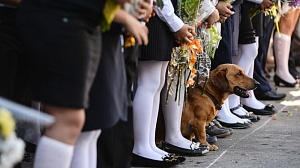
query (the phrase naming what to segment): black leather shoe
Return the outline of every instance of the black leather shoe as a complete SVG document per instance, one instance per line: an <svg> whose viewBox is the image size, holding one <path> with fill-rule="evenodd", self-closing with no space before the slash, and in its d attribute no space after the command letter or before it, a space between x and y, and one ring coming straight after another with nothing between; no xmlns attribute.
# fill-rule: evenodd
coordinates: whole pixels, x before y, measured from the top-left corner
<svg viewBox="0 0 300 168"><path fill-rule="evenodd" d="M206 145L200 145L196 148L192 149L192 146L191 149L187 149L175 146L166 142L163 142L162 145L162 149L167 152L169 153L173 153L186 156L200 156L205 154L209 152L209 147ZM195 143L193 142L193 144L197 144Z"/></svg>
<svg viewBox="0 0 300 168"><path fill-rule="evenodd" d="M215 119L213 119L211 123L212 123L218 127L220 129L225 129L229 131L231 136L233 133L233 129L232 128L228 128L223 126Z"/></svg>
<svg viewBox="0 0 300 168"><path fill-rule="evenodd" d="M167 156L171 158L177 159L181 164L183 162L187 159L183 156L182 156L174 154L169 153Z"/></svg>
<svg viewBox="0 0 300 168"><path fill-rule="evenodd" d="M206 140L210 145L211 143L211 145L216 143L217 141L217 137L215 136L213 136L206 134Z"/></svg>
<svg viewBox="0 0 300 168"><path fill-rule="evenodd" d="M209 125L205 127L206 129L206 134L210 135L211 136L215 136L219 138L222 138L230 135L230 131L225 129L219 129L217 126L213 125Z"/></svg>
<svg viewBox="0 0 300 168"><path fill-rule="evenodd" d="M271 90L272 91L268 91L260 94L255 94L255 97L259 100L280 100L286 97L286 94L282 93L277 93Z"/></svg>
<svg viewBox="0 0 300 168"><path fill-rule="evenodd" d="M132 156L132 166L139 167L170 167L176 165L180 163L179 160L172 158L168 156L163 157L163 161L155 160L147 158L137 155L133 153Z"/></svg>
<svg viewBox="0 0 300 168"><path fill-rule="evenodd" d="M258 116L254 115L238 115L234 113L232 113L242 119L248 119L252 122L256 122L260 120L260 118Z"/></svg>
<svg viewBox="0 0 300 168"><path fill-rule="evenodd" d="M292 87L295 87L296 83L295 81L295 83L291 83L287 82L275 74L274 77L274 81L276 86ZM279 85L282 84L284 85Z"/></svg>
<svg viewBox="0 0 300 168"><path fill-rule="evenodd" d="M243 115L239 115L234 112L236 110L244 106L241 104L235 107L230 109L230 110L232 113L233 114L237 116L242 119L248 119L252 122L257 122L257 121L261 119L257 116L252 114L254 113L252 112L247 113L249 114Z"/></svg>
<svg viewBox="0 0 300 168"><path fill-rule="evenodd" d="M277 113L277 109L271 104L267 104L263 109L255 109L251 107L244 105L242 106L248 111L250 111L257 115L271 115Z"/></svg>
<svg viewBox="0 0 300 168"><path fill-rule="evenodd" d="M219 120L218 120L221 125L229 128L239 129L243 129L248 128L253 124L247 123L226 123Z"/></svg>
<svg viewBox="0 0 300 168"><path fill-rule="evenodd" d="M216 143L217 141L217 137L216 136L212 136L208 134L206 134L206 141L211 145ZM196 140L194 139L191 141L196 142Z"/></svg>

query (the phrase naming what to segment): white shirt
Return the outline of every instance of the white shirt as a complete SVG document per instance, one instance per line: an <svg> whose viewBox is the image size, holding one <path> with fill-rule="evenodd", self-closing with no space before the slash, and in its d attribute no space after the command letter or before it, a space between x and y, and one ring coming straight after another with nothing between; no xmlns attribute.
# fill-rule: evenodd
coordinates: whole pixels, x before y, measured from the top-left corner
<svg viewBox="0 0 300 168"><path fill-rule="evenodd" d="M162 0L164 5L162 9L161 9L157 6L155 6L155 8L158 12L157 13L158 17L168 25L171 32L176 32L182 28L184 24L182 20L174 13L174 8L172 3L171 0Z"/></svg>

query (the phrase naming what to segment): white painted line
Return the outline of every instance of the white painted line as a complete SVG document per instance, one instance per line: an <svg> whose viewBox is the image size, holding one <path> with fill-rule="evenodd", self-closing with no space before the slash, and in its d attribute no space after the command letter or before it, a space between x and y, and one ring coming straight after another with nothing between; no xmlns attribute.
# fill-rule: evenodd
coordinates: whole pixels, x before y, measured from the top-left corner
<svg viewBox="0 0 300 168"><path fill-rule="evenodd" d="M206 168L209 168L217 162L220 158L227 153L227 151L236 146L236 144L240 142L242 140L246 138L260 129L266 125L271 119L271 117L267 120L266 120L264 124L263 124L259 127L254 130L240 139L236 141L229 147L227 148L229 149L224 150L213 162L209 164ZM288 106L286 105L282 107L278 112L278 113L285 109ZM297 97L293 97L291 100L291 101L295 99Z"/></svg>

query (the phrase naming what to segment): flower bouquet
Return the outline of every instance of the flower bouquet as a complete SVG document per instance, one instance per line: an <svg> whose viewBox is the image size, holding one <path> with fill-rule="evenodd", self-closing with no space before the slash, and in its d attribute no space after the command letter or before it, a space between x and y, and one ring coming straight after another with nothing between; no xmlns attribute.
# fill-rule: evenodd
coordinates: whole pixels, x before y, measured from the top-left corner
<svg viewBox="0 0 300 168"><path fill-rule="evenodd" d="M274 19L275 26L278 34L280 35L280 32L278 23L281 16L284 15L285 11L284 13L281 8L283 6L294 8L299 8L300 6L300 0L272 0L274 3L275 4L272 8L265 12L266 17L267 16L269 16L273 19ZM261 9L259 5L258 7L251 11L250 16L251 19L259 13L261 12ZM284 5L281 5L282 4Z"/></svg>
<svg viewBox="0 0 300 168"><path fill-rule="evenodd" d="M5 108L0 108L0 167L3 168L10 168L14 166L14 165L22 160L24 152L25 146L24 142L20 139L16 137L14 130L15 130L15 123L14 119L8 110L4 109Z"/></svg>
<svg viewBox="0 0 300 168"><path fill-rule="evenodd" d="M168 80L168 94L175 94L175 102L179 96L180 100L180 92L181 88L185 86L185 92L188 86L193 86L197 83L203 82L208 80L209 72L211 65L210 57L213 57L215 51L218 45L218 40L222 39L220 38L220 32L216 31L215 27L208 29L206 28L205 24L202 24L215 9L214 5L208 0L178 0L178 8L177 15L181 18L184 23L195 27L197 35L195 39L191 43L181 42L179 47L174 47L171 56L171 60L169 64L167 82ZM183 86L182 86L181 82L183 79L187 79ZM174 82L176 82L176 87L174 88L172 87ZM167 98L168 101L168 95Z"/></svg>

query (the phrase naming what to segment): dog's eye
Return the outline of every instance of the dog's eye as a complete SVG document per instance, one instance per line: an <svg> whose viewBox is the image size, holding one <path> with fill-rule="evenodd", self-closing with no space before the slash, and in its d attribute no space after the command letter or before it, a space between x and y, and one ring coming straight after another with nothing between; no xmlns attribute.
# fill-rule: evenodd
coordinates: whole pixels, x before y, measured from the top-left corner
<svg viewBox="0 0 300 168"><path fill-rule="evenodd" d="M241 76L242 76L244 75L240 72L236 75Z"/></svg>

